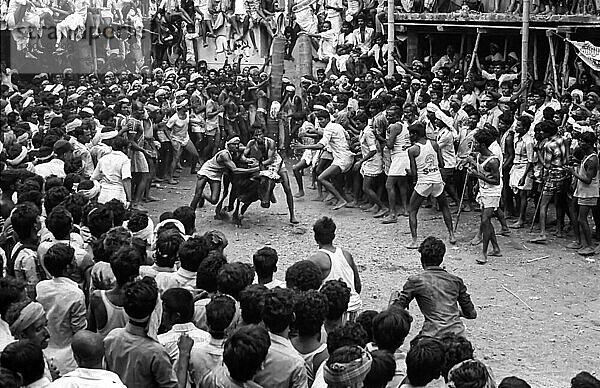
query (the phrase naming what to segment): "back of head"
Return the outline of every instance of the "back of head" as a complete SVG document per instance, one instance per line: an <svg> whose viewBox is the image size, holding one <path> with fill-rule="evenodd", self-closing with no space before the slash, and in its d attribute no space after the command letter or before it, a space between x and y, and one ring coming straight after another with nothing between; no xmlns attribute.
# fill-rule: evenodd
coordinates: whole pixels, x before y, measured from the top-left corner
<svg viewBox="0 0 600 388"><path fill-rule="evenodd" d="M597 379L588 372L584 371L579 373L574 377L572 378L571 383L571 388L600 388L600 380Z"/></svg>
<svg viewBox="0 0 600 388"><path fill-rule="evenodd" d="M66 199L70 194L68 190L63 186L55 186L50 189L45 193L44 198L44 207L47 214L50 214L54 208Z"/></svg>
<svg viewBox="0 0 600 388"><path fill-rule="evenodd" d="M141 256L138 249L132 246L125 246L120 248L112 258L110 262L110 265L118 285L124 285L125 283L133 281L139 274L139 270L141 263Z"/></svg>
<svg viewBox="0 0 600 388"><path fill-rule="evenodd" d="M98 206L90 211L87 216L87 222L91 235L98 238L110 230L113 225L113 220L112 213L104 206Z"/></svg>
<svg viewBox="0 0 600 388"><path fill-rule="evenodd" d="M58 243L51 246L45 254L44 257L44 265L51 276L56 277L63 276L67 268L74 262L75 258L74 254L75 252L71 246L62 243Z"/></svg>
<svg viewBox="0 0 600 388"><path fill-rule="evenodd" d="M319 244L324 245L332 243L335 237L336 225L333 220L329 217L322 217L316 221L313 227L315 241Z"/></svg>
<svg viewBox="0 0 600 388"><path fill-rule="evenodd" d="M278 256L276 250L270 247L263 247L256 252L253 256L253 264L256 272L259 277L267 276L271 276L275 272L277 268Z"/></svg>
<svg viewBox="0 0 600 388"><path fill-rule="evenodd" d="M286 270L285 279L287 288L299 291L317 290L321 287L322 281L322 272L317 264L309 260L303 260L296 262Z"/></svg>
<svg viewBox="0 0 600 388"><path fill-rule="evenodd" d="M493 381L486 366L479 360L471 359L462 362L454 366L450 371L448 375L448 383L453 385L456 388L484 388L490 386L489 383L493 383Z"/></svg>
<svg viewBox="0 0 600 388"><path fill-rule="evenodd" d="M21 375L9 369L4 367L0 367L0 386L6 388L19 388L23 386L22 379Z"/></svg>
<svg viewBox="0 0 600 388"><path fill-rule="evenodd" d="M368 337L368 342L374 342L373 335L373 318L378 315L378 312L374 310L363 310L356 318L356 322L360 324L364 328L367 333Z"/></svg>
<svg viewBox="0 0 600 388"><path fill-rule="evenodd" d="M429 236L422 242L418 250L421 255L421 262L423 266L438 266L442 263L446 250L445 245L443 241L433 236Z"/></svg>
<svg viewBox="0 0 600 388"><path fill-rule="evenodd" d="M156 284L153 279L146 277L143 279L137 280L125 286L125 298L124 309L127 315L131 318L142 321L148 319L155 307L158 296L158 290Z"/></svg>
<svg viewBox="0 0 600 388"><path fill-rule="evenodd" d="M242 319L245 324L259 324L262 320L262 312L263 314L265 296L268 290L264 285L257 284L250 285L240 292L239 297L240 306Z"/></svg>
<svg viewBox="0 0 600 388"><path fill-rule="evenodd" d="M396 367L396 363L392 353L382 350L377 350L372 352L371 351L372 360L371 369L367 374L363 382L363 388L385 388L388 382L389 382L394 378Z"/></svg>
<svg viewBox="0 0 600 388"><path fill-rule="evenodd" d="M361 325L355 322L348 322L343 325L337 327L330 332L327 337L327 349L329 354L332 354L337 349L344 346L356 346L365 347L368 342L367 333Z"/></svg>
<svg viewBox="0 0 600 388"><path fill-rule="evenodd" d="M214 337L220 339L224 338L225 334L225 330L231 323L235 315L236 309L235 301L230 297L226 295L215 295L212 299L206 306L206 318L210 334Z"/></svg>
<svg viewBox="0 0 600 388"><path fill-rule="evenodd" d="M201 237L195 236L182 243L179 248L178 253L182 268L189 271L196 272L198 271L199 264L205 259L209 252L205 238Z"/></svg>
<svg viewBox="0 0 600 388"><path fill-rule="evenodd" d="M179 231L175 230L166 230L158 235L155 246L156 246L155 255L155 261L158 266L167 267L172 267L175 263L178 251L180 247L185 240Z"/></svg>
<svg viewBox="0 0 600 388"><path fill-rule="evenodd" d="M109 255L113 255L122 247L131 245L133 236L131 232L127 229L122 226L118 226L110 229L105 235L103 243L105 249Z"/></svg>
<svg viewBox="0 0 600 388"><path fill-rule="evenodd" d="M194 315L194 302L192 294L189 290L182 288L170 288L163 292L161 296L163 303L163 312L175 317L174 323L181 324L191 322Z"/></svg>
<svg viewBox="0 0 600 388"><path fill-rule="evenodd" d="M294 302L293 300L294 294L292 290L276 287L266 292L263 313L263 321L268 329L273 333L280 333L287 329L293 321L294 315Z"/></svg>
<svg viewBox="0 0 600 388"><path fill-rule="evenodd" d="M351 291L344 281L340 280L329 280L322 285L320 292L322 293L327 297L328 303L328 313L326 317L327 319L332 321L340 319L347 310L350 299L350 295Z"/></svg>
<svg viewBox="0 0 600 388"><path fill-rule="evenodd" d="M73 225L73 219L71 214L63 205L57 206L48 215L45 221L45 224L47 228L53 235L57 240L64 240L68 239Z"/></svg>
<svg viewBox="0 0 600 388"><path fill-rule="evenodd" d="M239 382L244 382L253 378L265 359L270 345L270 338L267 331L263 327L256 325L240 327L225 343L223 353L223 360L232 378Z"/></svg>
<svg viewBox="0 0 600 388"><path fill-rule="evenodd" d="M218 275L223 266L228 262L221 252L214 251L209 253L206 259L201 262L198 268L196 280L196 288L204 290L210 293L213 293L217 291L217 281Z"/></svg>
<svg viewBox="0 0 600 388"><path fill-rule="evenodd" d="M445 350L441 341L431 338L422 338L412 341L410 349L407 354L406 358L407 376L413 386L424 386L436 379L440 378L445 361Z"/></svg>
<svg viewBox="0 0 600 388"><path fill-rule="evenodd" d="M239 292L252 283L254 275L254 271L249 264L238 262L234 262L232 263L228 263L223 266L217 276L217 289L222 293L227 294L239 301Z"/></svg>
<svg viewBox="0 0 600 388"><path fill-rule="evenodd" d="M111 212L114 226L122 226L127 212L125 208L124 203L116 199L112 199L103 205Z"/></svg>
<svg viewBox="0 0 600 388"><path fill-rule="evenodd" d="M362 387L365 378L371 368L372 362L372 356L359 346L350 345L352 346L343 346L335 350L329 357L324 366L324 379L330 388Z"/></svg>
<svg viewBox="0 0 600 388"><path fill-rule="evenodd" d="M501 383L498 386L498 388L531 388L531 386L525 381L515 376L510 376L512 377L507 377L503 379Z"/></svg>
<svg viewBox="0 0 600 388"><path fill-rule="evenodd" d="M13 277L8 276L0 279L0 317L6 321L6 313L11 304L22 301L26 298L25 287L26 289L26 283Z"/></svg>
<svg viewBox="0 0 600 388"><path fill-rule="evenodd" d="M186 235L192 235L195 230L195 226L196 216L194 211L191 207L187 206L182 206L178 208L173 212L173 218L179 220L184 226Z"/></svg>
<svg viewBox="0 0 600 388"><path fill-rule="evenodd" d="M26 340L20 340L9 344L5 347L0 356L0 364L4 367L12 371L21 375L23 379L22 384L26 386L42 378L44 374L45 364L44 356L41 347L32 341Z"/></svg>
<svg viewBox="0 0 600 388"><path fill-rule="evenodd" d="M76 360L79 367L87 367L94 368L102 364L104 353L103 338L101 334L92 332L87 330L81 330L73 335L71 346L75 360Z"/></svg>
<svg viewBox="0 0 600 388"><path fill-rule="evenodd" d="M410 330L412 318L406 310L397 307L391 306L388 309L381 312L373 318L372 322L374 343L378 346L379 349L387 350L394 353L403 343Z"/></svg>
<svg viewBox="0 0 600 388"><path fill-rule="evenodd" d="M24 203L16 206L11 214L11 223L14 232L15 232L19 239L25 239L31 235L39 216L39 209L33 203Z"/></svg>
<svg viewBox="0 0 600 388"><path fill-rule="evenodd" d="M315 290L309 290L309 291L297 293L295 299L294 309L295 315L294 327L298 330L298 335L305 337L320 334L322 326L328 311L328 306L327 297L323 294Z"/></svg>
<svg viewBox="0 0 600 388"><path fill-rule="evenodd" d="M463 336L459 336L453 333L447 333L440 338L446 350L446 362L442 373L444 378L447 380L449 370L454 366L463 361L473 358L474 349L470 341Z"/></svg>
<svg viewBox="0 0 600 388"><path fill-rule="evenodd" d="M484 127L475 133L474 136L475 141L488 147L496 140L496 136L494 132L490 129L486 127Z"/></svg>

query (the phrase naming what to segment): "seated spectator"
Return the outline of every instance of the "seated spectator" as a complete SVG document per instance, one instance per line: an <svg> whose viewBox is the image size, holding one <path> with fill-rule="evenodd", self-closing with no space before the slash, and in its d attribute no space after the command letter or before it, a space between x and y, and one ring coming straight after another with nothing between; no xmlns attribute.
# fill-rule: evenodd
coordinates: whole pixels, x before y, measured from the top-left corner
<svg viewBox="0 0 600 388"><path fill-rule="evenodd" d="M205 259L209 252L206 240L202 237L192 237L181 244L177 254L182 266L174 273L164 272L158 273L155 278L158 288L161 293L170 288L180 287L192 290L196 285L196 273L201 262Z"/></svg>
<svg viewBox="0 0 600 388"><path fill-rule="evenodd" d="M208 330L208 327L206 321L206 313L205 306L210 302L212 297L217 293L217 277L221 269L227 262L222 253L215 252L211 252L203 262L199 265L196 282L196 289L202 290L207 293L206 297L195 301L194 306L194 323L199 329Z"/></svg>
<svg viewBox="0 0 600 388"><path fill-rule="evenodd" d="M474 350L470 341L463 337L452 333L446 333L440 338L446 349L446 362L443 369L442 374L446 382L448 381L448 373L451 368L461 362L467 360L472 359L474 354Z"/></svg>
<svg viewBox="0 0 600 388"><path fill-rule="evenodd" d="M394 376L391 380L390 385L394 387L398 387L406 375L405 362L406 355L399 350L410 330L412 318L406 310L405 310L393 306L381 312L374 317L372 321L372 326L374 343L378 349L386 351L393 356L396 364Z"/></svg>
<svg viewBox="0 0 600 388"><path fill-rule="evenodd" d="M502 380L498 386L498 388L531 388L531 386L525 381L517 377L513 376L509 377L507 377Z"/></svg>
<svg viewBox="0 0 600 388"><path fill-rule="evenodd" d="M263 247L253 254L253 263L256 273L255 283L263 285L269 289L276 287L280 287L284 288L286 286L283 281L273 278L273 274L277 271L278 256L276 250L270 247Z"/></svg>
<svg viewBox="0 0 600 388"><path fill-rule="evenodd" d="M6 314L10 306L14 303L23 302L26 298L26 288L24 283L12 277L6 277L1 279L0 280L0 353L4 348L4 347L15 340L11 333L9 324L6 321Z"/></svg>
<svg viewBox="0 0 600 388"><path fill-rule="evenodd" d="M442 343L438 340L425 337L421 338L417 337L411 342L411 346L406 357L406 370L407 380L400 388L424 387L431 388L442 388L446 386L441 376L443 367L445 363L445 349Z"/></svg>
<svg viewBox="0 0 600 388"><path fill-rule="evenodd" d="M292 289L299 291L317 290L321 287L322 281L322 273L317 264L309 260L301 260L291 265L286 271L285 277L286 287Z"/></svg>
<svg viewBox="0 0 600 388"><path fill-rule="evenodd" d="M394 377L396 368L396 363L393 356L389 352L382 350L377 350L370 352L372 361L370 370L365 377L363 383L363 388L376 388L395 387L399 386L391 381Z"/></svg>
<svg viewBox="0 0 600 388"><path fill-rule="evenodd" d="M0 356L0 362L3 368L6 368L21 376L22 380L21 383L23 387L48 387L52 381L44 375L45 365L45 361L42 349L39 345L33 341L27 340L19 340L8 345L2 352Z"/></svg>
<svg viewBox="0 0 600 388"><path fill-rule="evenodd" d="M495 385L494 379L488 367L479 360L472 359L470 360L466 360L452 367L448 374L448 383L453 385L456 388L493 388Z"/></svg>
<svg viewBox="0 0 600 388"><path fill-rule="evenodd" d="M373 336L373 318L378 315L378 312L374 310L365 310L360 313L357 318L355 322L359 323L364 329L367 333L368 341L367 347L366 345L367 350L372 350L373 346L374 346L373 341L374 341Z"/></svg>
<svg viewBox="0 0 600 388"><path fill-rule="evenodd" d="M350 387L361 387L366 376L370 370L372 362L372 357L370 353L357 346L345 346L336 349L326 362L324 369L324 378L329 387L335 388Z"/></svg>
<svg viewBox="0 0 600 388"><path fill-rule="evenodd" d="M177 253L181 245L185 240L181 233L176 230L166 230L159 234L156 243L153 258L155 263L151 266L145 265L140 266L140 277L149 276L155 278L159 272L176 272L175 263L177 259Z"/></svg>
<svg viewBox="0 0 600 388"><path fill-rule="evenodd" d="M10 254L10 258L7 264L9 274L13 273L17 279L25 282L27 287L27 294L31 299L35 299L35 288L38 282L46 279L45 272L42 267L37 256L38 240L37 234L41 227L40 220L40 210L33 204L28 202L23 204L18 204L14 209L11 215L11 223L17 242L14 246Z"/></svg>
<svg viewBox="0 0 600 388"><path fill-rule="evenodd" d="M326 296L328 304L327 315L324 324L325 333L330 333L335 328L344 324L344 316L347 310L350 297L350 288L346 286L346 283L341 280L328 280L321 288L320 292Z"/></svg>
<svg viewBox="0 0 600 388"><path fill-rule="evenodd" d="M239 293L239 303L241 311L241 317L244 325L255 324L260 324L262 321L262 315L263 313L265 296L268 289L264 285L258 284L251 284Z"/></svg>
<svg viewBox="0 0 600 388"><path fill-rule="evenodd" d="M600 387L600 380L599 380L586 371L584 371L579 373L571 379L571 388L596 388Z"/></svg>

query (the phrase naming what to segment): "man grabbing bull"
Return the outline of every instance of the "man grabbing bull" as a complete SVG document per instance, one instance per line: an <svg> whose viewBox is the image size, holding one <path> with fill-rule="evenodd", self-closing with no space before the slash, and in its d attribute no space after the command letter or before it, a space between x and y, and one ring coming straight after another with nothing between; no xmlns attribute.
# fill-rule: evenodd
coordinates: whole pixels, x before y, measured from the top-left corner
<svg viewBox="0 0 600 388"><path fill-rule="evenodd" d="M244 157L258 160L264 167L276 174L280 177L282 186L286 197L290 219L290 223L295 224L299 223L295 217L294 210L294 204L289 177L282 158L276 150L276 144L274 140L264 136L262 126L258 125L253 125L253 137L248 143L244 153Z"/></svg>

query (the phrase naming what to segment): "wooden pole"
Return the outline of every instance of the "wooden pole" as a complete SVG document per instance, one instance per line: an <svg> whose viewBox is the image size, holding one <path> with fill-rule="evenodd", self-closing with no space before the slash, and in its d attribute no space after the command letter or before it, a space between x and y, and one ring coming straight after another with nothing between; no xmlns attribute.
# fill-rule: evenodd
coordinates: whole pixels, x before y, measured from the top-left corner
<svg viewBox="0 0 600 388"><path fill-rule="evenodd" d="M538 66L538 43L536 35L534 33L533 38L533 46L534 44L533 51L533 73L534 80L538 80L539 76L538 75L539 71Z"/></svg>
<svg viewBox="0 0 600 388"><path fill-rule="evenodd" d="M313 68L312 66L313 62L312 53L313 49L312 46L311 39L305 32L299 32L297 42L296 44L298 48L298 56L300 75L313 75Z"/></svg>
<svg viewBox="0 0 600 388"><path fill-rule="evenodd" d="M508 45L509 39L508 34L505 38L504 43L504 53L503 57L505 61L507 60L508 50Z"/></svg>
<svg viewBox="0 0 600 388"><path fill-rule="evenodd" d="M393 76L395 70L393 54L394 50L395 43L394 34L395 36L394 13L395 9L394 7L395 3L394 0L388 0L388 4L387 11L388 12L387 19L387 37L388 49L387 68L388 68L387 72L388 76Z"/></svg>
<svg viewBox="0 0 600 388"><path fill-rule="evenodd" d="M482 33L478 30L472 56L466 76L470 78L470 75L472 71L473 67L475 63L475 59L477 54L480 41L481 34Z"/></svg>
<svg viewBox="0 0 600 388"><path fill-rule="evenodd" d="M461 35L460 52L460 58L463 58L463 56L465 49L465 39L466 35L464 33L462 34Z"/></svg>
<svg viewBox="0 0 600 388"><path fill-rule="evenodd" d="M567 89L568 88L569 76L569 66L570 46L569 42L566 40L563 42L565 43L564 58L562 66L562 81L561 85L563 91ZM566 38L570 40L571 34L572 33L568 32L566 34Z"/></svg>
<svg viewBox="0 0 600 388"><path fill-rule="evenodd" d="M553 33L549 30L547 30L546 33L549 45L550 51L551 61L554 81L554 85L555 93L559 93L558 82L558 75L556 63L556 59L554 43L551 34Z"/></svg>
<svg viewBox="0 0 600 388"><path fill-rule="evenodd" d="M521 86L524 91L527 83L528 76L529 42L529 27L530 5L530 0L523 0L522 28L521 34L522 38L521 55ZM522 110L524 110L526 103L523 103Z"/></svg>

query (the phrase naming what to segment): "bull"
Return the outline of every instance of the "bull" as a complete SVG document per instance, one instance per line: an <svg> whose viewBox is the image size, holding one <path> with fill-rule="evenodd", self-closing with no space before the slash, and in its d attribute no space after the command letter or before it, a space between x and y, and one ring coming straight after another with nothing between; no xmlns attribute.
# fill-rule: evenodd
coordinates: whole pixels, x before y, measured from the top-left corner
<svg viewBox="0 0 600 388"><path fill-rule="evenodd" d="M276 185L280 180L278 174L268 170L264 170L250 176L244 174L224 175L224 190L223 195L216 208L215 219L223 219L224 211L229 211L234 210L232 218L234 223L238 226L242 226L242 217L253 202L260 201L261 208L269 208L273 197L273 192ZM223 204L227 196L227 192L230 185L229 196L229 205L223 210Z"/></svg>

